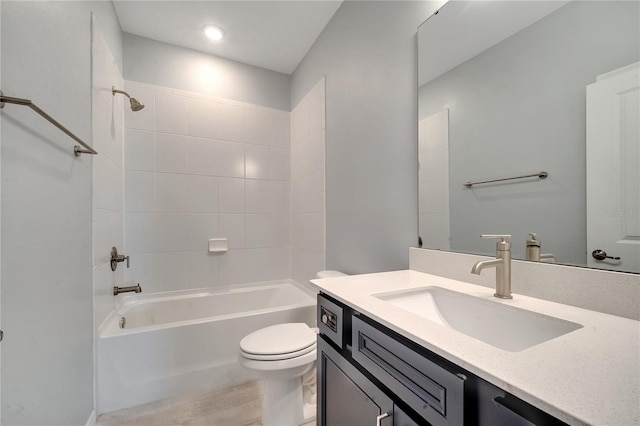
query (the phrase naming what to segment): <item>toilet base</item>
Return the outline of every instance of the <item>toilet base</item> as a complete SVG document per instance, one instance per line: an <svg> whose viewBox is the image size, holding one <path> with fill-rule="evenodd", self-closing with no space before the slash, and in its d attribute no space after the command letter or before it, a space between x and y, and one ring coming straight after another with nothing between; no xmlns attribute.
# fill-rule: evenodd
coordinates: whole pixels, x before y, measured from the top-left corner
<svg viewBox="0 0 640 426"><path fill-rule="evenodd" d="M318 405L314 404L305 403L303 407L303 420L302 424L305 424L316 419L317 415L317 406Z"/></svg>
<svg viewBox="0 0 640 426"><path fill-rule="evenodd" d="M288 380L277 380L273 379L265 381L264 395L262 411L262 426L298 426L304 423L303 408L303 397L300 377Z"/></svg>

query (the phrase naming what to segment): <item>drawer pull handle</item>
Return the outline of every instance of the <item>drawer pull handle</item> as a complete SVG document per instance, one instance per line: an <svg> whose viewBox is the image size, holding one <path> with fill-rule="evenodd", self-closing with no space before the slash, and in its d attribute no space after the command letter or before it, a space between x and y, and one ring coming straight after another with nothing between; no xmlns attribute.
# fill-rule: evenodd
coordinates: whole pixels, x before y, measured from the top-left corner
<svg viewBox="0 0 640 426"><path fill-rule="evenodd" d="M382 414L377 416L376 419L376 426L381 426L381 424L382 420L388 417L389 417L389 413L384 413Z"/></svg>

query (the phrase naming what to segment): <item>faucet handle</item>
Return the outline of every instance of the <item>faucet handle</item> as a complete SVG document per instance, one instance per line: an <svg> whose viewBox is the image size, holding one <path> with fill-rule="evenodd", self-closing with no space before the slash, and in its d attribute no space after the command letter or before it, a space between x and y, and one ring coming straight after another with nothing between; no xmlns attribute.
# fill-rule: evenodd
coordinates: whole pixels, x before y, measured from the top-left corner
<svg viewBox="0 0 640 426"><path fill-rule="evenodd" d="M508 241L511 237L511 235L505 234L500 235L496 234L483 234L482 233L481 238L486 239L502 239L501 243L502 242L508 242Z"/></svg>
<svg viewBox="0 0 640 426"><path fill-rule="evenodd" d="M496 244L496 252L508 251L510 250L511 244L509 240L511 237L511 235L505 234L500 235L492 234L484 234L480 237L486 239L501 239Z"/></svg>

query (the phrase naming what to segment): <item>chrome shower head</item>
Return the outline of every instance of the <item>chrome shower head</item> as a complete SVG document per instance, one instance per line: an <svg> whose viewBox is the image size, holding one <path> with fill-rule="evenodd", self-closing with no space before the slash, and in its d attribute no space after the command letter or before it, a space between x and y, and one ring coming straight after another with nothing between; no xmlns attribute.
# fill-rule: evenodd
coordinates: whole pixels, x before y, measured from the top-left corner
<svg viewBox="0 0 640 426"><path fill-rule="evenodd" d="M135 112L136 111L138 111L144 108L145 106L143 103L132 97L129 98L131 110Z"/></svg>
<svg viewBox="0 0 640 426"><path fill-rule="evenodd" d="M112 95L116 96L114 95L117 93L123 94L129 98L130 103L130 107L133 112L142 110L145 106L143 103L132 97L126 92L121 90L116 89L112 85Z"/></svg>

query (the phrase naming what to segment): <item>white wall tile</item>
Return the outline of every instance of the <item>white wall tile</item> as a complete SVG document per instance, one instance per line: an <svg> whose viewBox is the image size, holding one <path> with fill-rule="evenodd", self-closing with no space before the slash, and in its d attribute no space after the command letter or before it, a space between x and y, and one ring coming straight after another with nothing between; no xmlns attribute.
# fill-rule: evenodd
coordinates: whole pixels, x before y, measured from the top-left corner
<svg viewBox="0 0 640 426"><path fill-rule="evenodd" d="M291 225L290 146L291 124L290 113L229 100L212 99L206 96L153 86L128 82L125 86L147 105L146 113L152 112L155 119L150 123L146 115L126 115L125 167L129 170L125 192L127 209L140 210L127 212L125 224L129 230L125 244L127 255L132 248L132 269L126 271L126 278L141 283L146 293L152 292L232 284L289 277L291 273ZM207 254L208 238L227 237L229 248L227 253ZM308 139L308 121L304 133Z"/></svg>
<svg viewBox="0 0 640 426"><path fill-rule="evenodd" d="M124 115L123 100L120 96L114 97L111 92L111 86L123 87L123 79L113 57L100 32L95 30L92 45L92 135L94 148L101 154L94 158L93 165L92 225L93 229L93 298L94 308L93 317L95 326L99 327L114 307L113 286L122 282L124 278L123 267L114 272L110 267L110 254L112 247L117 247L121 252L125 250L124 233L124 175L123 171L124 157Z"/></svg>
<svg viewBox="0 0 640 426"><path fill-rule="evenodd" d="M105 156L98 156L94 157L94 208L116 211L123 211L123 169Z"/></svg>
<svg viewBox="0 0 640 426"><path fill-rule="evenodd" d="M156 209L155 196L155 184L156 174L149 172L125 171L125 210L129 212L154 212Z"/></svg>
<svg viewBox="0 0 640 426"><path fill-rule="evenodd" d="M156 171L168 173L187 173L188 169L188 138L185 136L157 133L156 136Z"/></svg>
<svg viewBox="0 0 640 426"><path fill-rule="evenodd" d="M309 114L305 104L305 100L302 100L294 109L291 114L291 127L290 125L291 132L290 136L291 148L302 142L309 134Z"/></svg>
<svg viewBox="0 0 640 426"><path fill-rule="evenodd" d="M231 250L221 255L218 259L218 285L229 285L247 282L246 277L247 275L246 270L247 266L246 263L245 250L240 249L238 250Z"/></svg>
<svg viewBox="0 0 640 426"><path fill-rule="evenodd" d="M188 206L188 176L186 175L163 173L156 173L156 211L161 212L172 212L176 213L183 212L187 212Z"/></svg>
<svg viewBox="0 0 640 426"><path fill-rule="evenodd" d="M316 253L324 253L325 249L325 237L324 216L319 213L306 213L293 215L292 222L292 247L302 249Z"/></svg>
<svg viewBox="0 0 640 426"><path fill-rule="evenodd" d="M315 278L315 274L319 271L326 269L326 264L325 255L315 253L302 249L294 249L292 251L292 278L303 285L309 286L309 280Z"/></svg>
<svg viewBox="0 0 640 426"><path fill-rule="evenodd" d="M270 113L270 146L282 148L290 148L290 113L283 111L276 111L272 110Z"/></svg>
<svg viewBox="0 0 640 426"><path fill-rule="evenodd" d="M306 153L306 143L301 143L292 147L290 153L290 180L294 181L299 179L305 175L303 157Z"/></svg>
<svg viewBox="0 0 640 426"><path fill-rule="evenodd" d="M253 180L247 179L245 183L245 212L250 214L261 213L269 213L270 193L270 182L265 180Z"/></svg>
<svg viewBox="0 0 640 426"><path fill-rule="evenodd" d="M112 247L116 247L120 250L124 249L123 233L124 219L122 212L98 209L94 209L94 229L93 246L94 258L93 265L98 267L105 265L110 265L110 254Z"/></svg>
<svg viewBox="0 0 640 426"><path fill-rule="evenodd" d="M189 195L189 202L188 211L194 213L217 212L218 208L218 183L217 178L206 176L188 175Z"/></svg>
<svg viewBox="0 0 640 426"><path fill-rule="evenodd" d="M117 285L114 281L114 274L111 270L109 265L106 264L94 269L93 274L94 296L95 309L94 316L96 323L96 327L99 327L104 320L114 308L113 291L113 286Z"/></svg>
<svg viewBox="0 0 640 426"><path fill-rule="evenodd" d="M310 92L309 97L308 107L309 115L309 134L322 130L324 127L324 110L325 106L323 96L323 92L319 85L317 86Z"/></svg>
<svg viewBox="0 0 640 426"><path fill-rule="evenodd" d="M219 255L215 254L211 254L205 251L200 251L196 252L188 252L189 288L200 288L216 286L218 281L218 261Z"/></svg>
<svg viewBox="0 0 640 426"><path fill-rule="evenodd" d="M245 148L245 154L246 158L245 163L245 176L249 179L269 179L270 175L270 157L269 152L270 148L265 146L257 146L247 145Z"/></svg>
<svg viewBox="0 0 640 426"><path fill-rule="evenodd" d="M269 145L270 137L270 133L269 129L270 125L269 121L270 121L269 111L253 109L245 109L245 142L250 144Z"/></svg>
<svg viewBox="0 0 640 426"><path fill-rule="evenodd" d="M122 103L116 103L117 107L114 106L114 100L109 97L106 103L99 100L94 101L93 122L94 126L93 133L94 137L92 142L93 146L101 155L105 155L117 164L122 166L122 161L123 149L122 145L123 135L123 112Z"/></svg>
<svg viewBox="0 0 640 426"><path fill-rule="evenodd" d="M269 213L291 213L291 187L289 182L271 181L270 185Z"/></svg>
<svg viewBox="0 0 640 426"><path fill-rule="evenodd" d="M156 93L156 116L155 127L157 132L176 134L183 135L187 135L188 131L187 99L181 96L176 96L164 93Z"/></svg>
<svg viewBox="0 0 640 426"><path fill-rule="evenodd" d="M130 257L130 268L124 268L124 282L129 283L140 283L144 293L154 292L152 290L154 285L153 281L154 277L155 263L155 254L131 254L127 253Z"/></svg>
<svg viewBox="0 0 640 426"><path fill-rule="evenodd" d="M225 178L219 178L218 183L218 211L221 213L244 213L244 191L245 179Z"/></svg>
<svg viewBox="0 0 640 426"><path fill-rule="evenodd" d="M269 280L284 279L290 277L291 271L291 258L289 248L266 248L264 249L251 249L245 251L246 260L246 277L247 281L252 282Z"/></svg>
<svg viewBox="0 0 640 426"><path fill-rule="evenodd" d="M188 119L189 135L197 137L228 141L243 142L244 136L244 108L223 104L205 101L190 99L188 103Z"/></svg>
<svg viewBox="0 0 640 426"><path fill-rule="evenodd" d="M290 215L286 214L258 214L256 215L246 215L245 234L245 247L250 248L285 247L290 246L291 242L291 228Z"/></svg>
<svg viewBox="0 0 640 426"><path fill-rule="evenodd" d="M219 175L218 166L218 152L216 142L209 139L195 138L189 138L188 145L188 174L216 176Z"/></svg>
<svg viewBox="0 0 640 426"><path fill-rule="evenodd" d="M215 141L216 150L217 170L219 176L236 177L241 178L245 177L245 147L243 144L230 142L219 141ZM247 148L255 148L251 146L247 146Z"/></svg>
<svg viewBox="0 0 640 426"><path fill-rule="evenodd" d="M322 79L291 112L291 193L292 229L291 233L292 257L292 278L304 285L320 270L325 269L325 264L324 171L325 155L324 151L326 135L324 130L325 122L324 79Z"/></svg>
<svg viewBox="0 0 640 426"><path fill-rule="evenodd" d="M187 249L193 251L204 251L208 250L208 239L215 238L218 234L218 217L214 214L200 213L202 214L188 214L189 241Z"/></svg>
<svg viewBox="0 0 640 426"><path fill-rule="evenodd" d="M190 214L170 214L158 213L156 216L156 241L155 250L157 253L178 252L189 251L190 240L189 223Z"/></svg>
<svg viewBox="0 0 640 426"><path fill-rule="evenodd" d="M324 169L324 134L322 130L310 133L306 153L304 160L304 170L305 174L311 174L320 171Z"/></svg>
<svg viewBox="0 0 640 426"><path fill-rule="evenodd" d="M189 288L189 262L188 253L157 253L156 258L154 281L154 286L157 291L169 291L185 289Z"/></svg>
<svg viewBox="0 0 640 426"><path fill-rule="evenodd" d="M270 176L271 180L289 181L290 177L290 155L289 150L277 148L270 148L270 168L271 166Z"/></svg>
<svg viewBox="0 0 640 426"><path fill-rule="evenodd" d="M131 129L125 129L125 156L124 165L126 170L149 171L155 171L155 161L156 157L155 146L155 136L154 132Z"/></svg>
<svg viewBox="0 0 640 426"><path fill-rule="evenodd" d="M218 217L218 233L217 238L227 238L228 245L229 249L240 249L245 247L245 216L241 214L220 214Z"/></svg>
<svg viewBox="0 0 640 426"><path fill-rule="evenodd" d="M125 214L125 253L129 255L141 253L153 253L155 249L155 213L145 213L129 212Z"/></svg>
<svg viewBox="0 0 640 426"><path fill-rule="evenodd" d="M311 175L305 176L296 181L292 182L292 213L307 213L314 212L318 213L324 211L324 172L318 172Z"/></svg>

